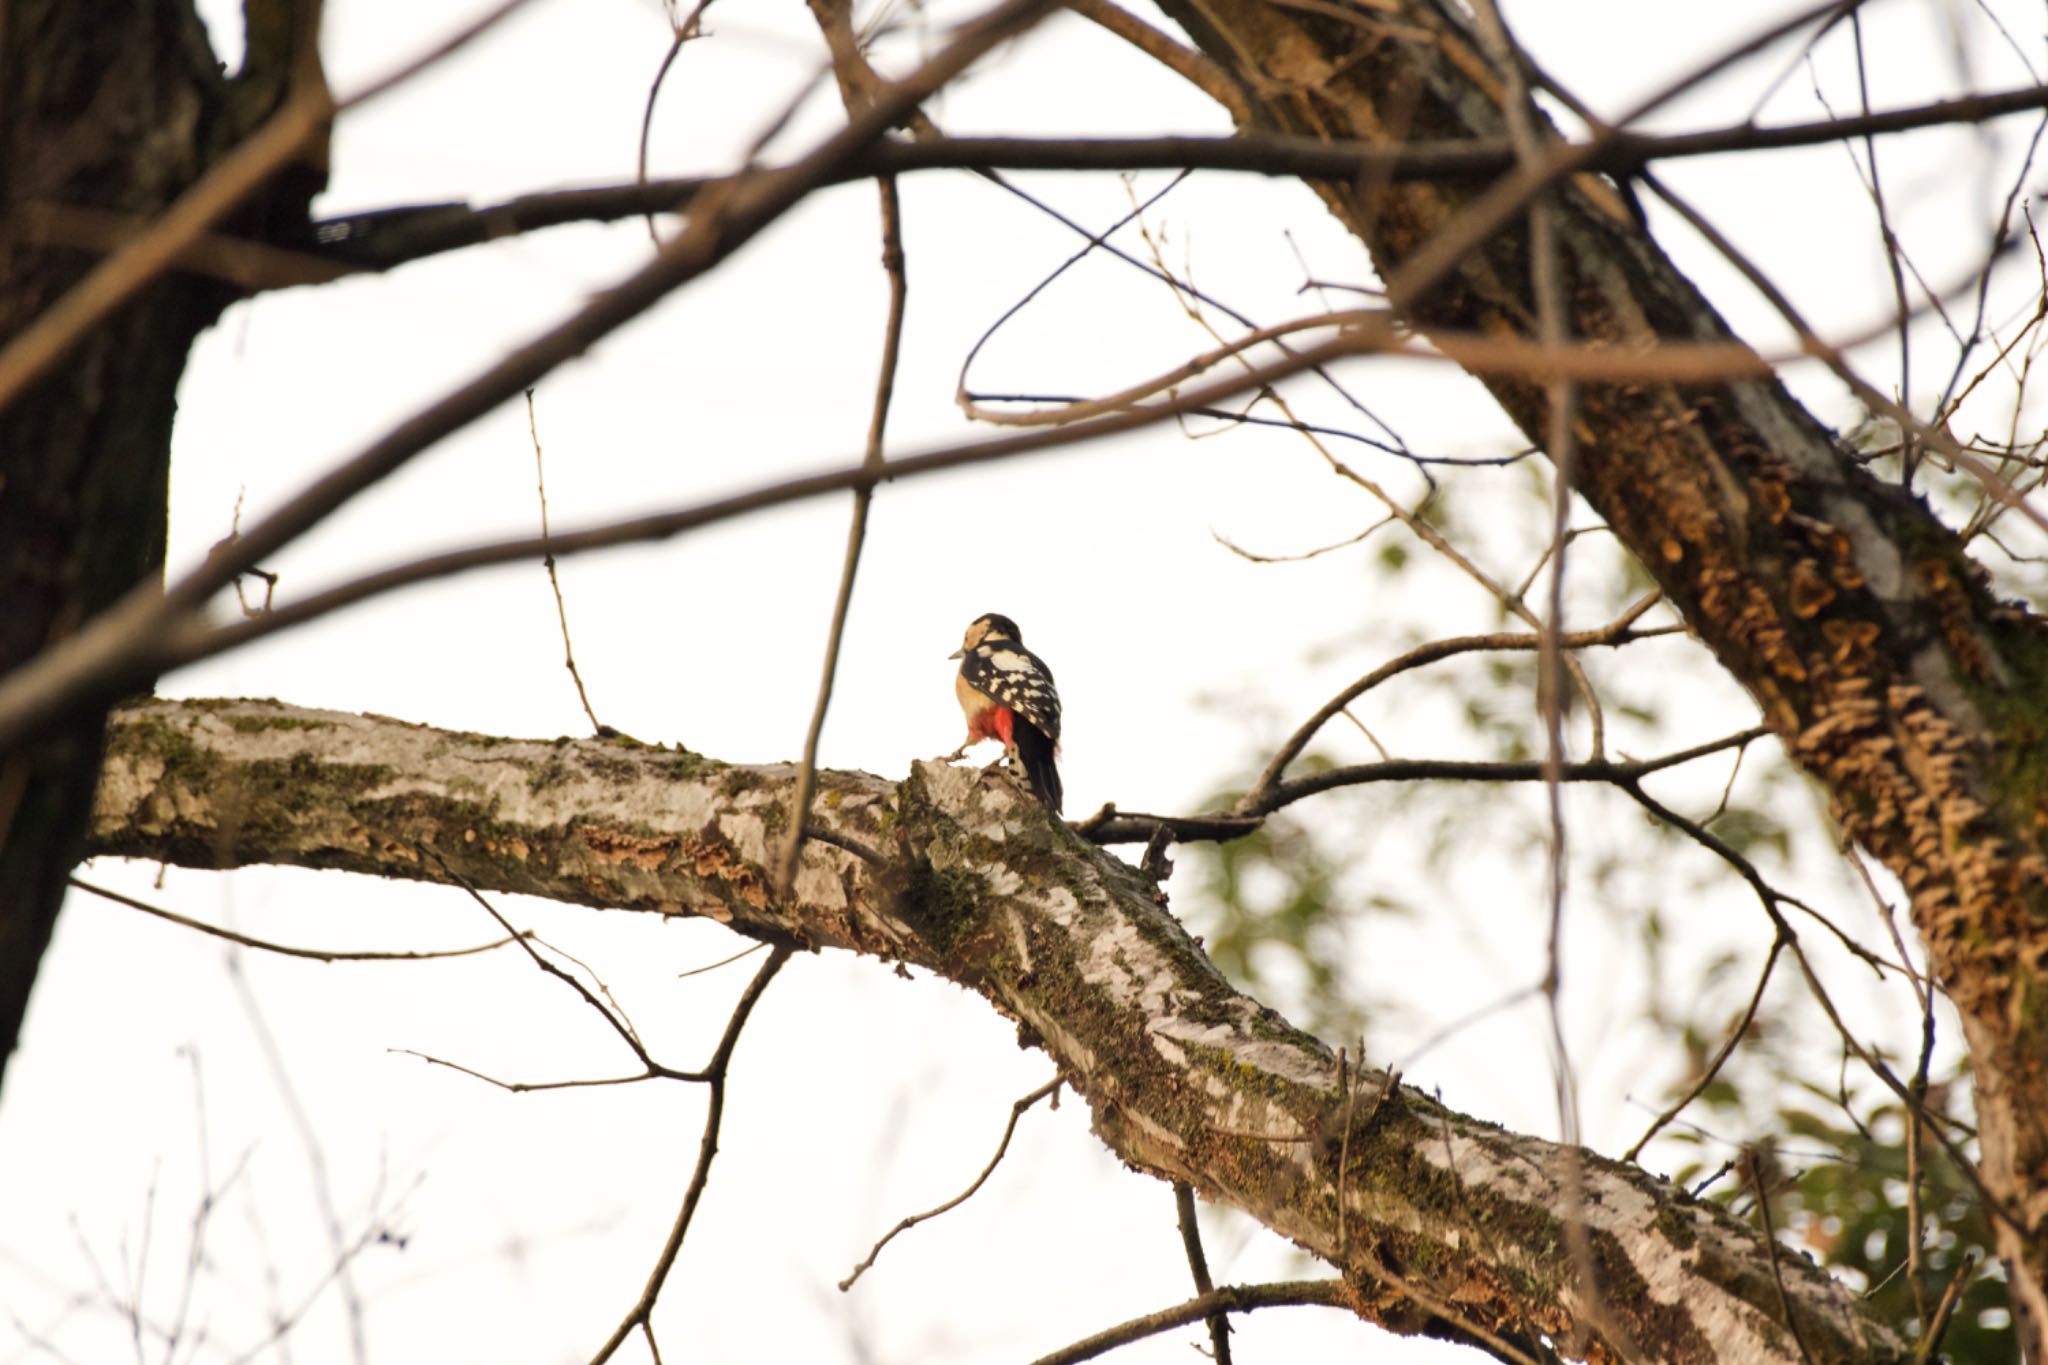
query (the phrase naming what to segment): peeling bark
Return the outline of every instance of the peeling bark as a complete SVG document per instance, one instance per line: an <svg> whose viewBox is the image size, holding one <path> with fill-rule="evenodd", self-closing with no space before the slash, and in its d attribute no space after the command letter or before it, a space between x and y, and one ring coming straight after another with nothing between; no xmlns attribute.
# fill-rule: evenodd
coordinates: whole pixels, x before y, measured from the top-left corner
<svg viewBox="0 0 2048 1365"><path fill-rule="evenodd" d="M1368 1071L1345 1082L1329 1049L1227 984L1142 875L1048 819L1034 800L1002 775L921 762L901 784L852 772L820 772L814 822L833 843L808 842L790 898L769 891L794 766L737 767L685 752L597 740L514 741L256 701L156 701L115 713L90 850L214 869L273 863L427 880L444 877L431 851L480 889L657 913L707 916L757 938L917 964L979 993L1049 1055L1091 1107L1095 1132L1131 1166L1234 1205L1344 1272L1355 1312L1394 1331L1500 1343L1539 1357L1541 1337L1592 1360L1800 1362L1801 1352L1783 1323L1766 1244L1760 1232L1647 1173L1586 1151L1499 1130ZM1784 1288L1814 1363L1902 1361L1907 1349L1850 1292L1802 1257L1780 1251ZM1581 1225L1599 1273L1599 1303L1588 1304L1566 1248L1571 1223Z"/></svg>
<svg viewBox="0 0 2048 1365"><path fill-rule="evenodd" d="M1685 384L1645 381L1583 385L1576 399L1574 485L1655 578L1690 626L1753 696L1796 760L1826 785L1841 826L1902 880L1938 979L1961 1013L1974 1068L1983 1179L2004 1212L1992 1218L2027 1359L2048 1363L2048 848L2048 631L2037 617L1997 599L1958 539L1917 497L1868 476L1774 378ZM1251 127L1390 146L1410 139L1505 138L1502 87L1463 20L1445 0L1413 0L1361 10L1249 0L1162 0L1162 6L1251 93ZM1552 195L1569 332L1576 341L1645 354L1661 339L1731 343L1738 338L1596 179L1560 183ZM1527 219L1518 215L1413 305L1418 326L1538 339ZM1388 278L1450 227L1486 187L1464 182L1315 186ZM1547 396L1541 383L1481 376L1532 442L1548 439Z"/></svg>

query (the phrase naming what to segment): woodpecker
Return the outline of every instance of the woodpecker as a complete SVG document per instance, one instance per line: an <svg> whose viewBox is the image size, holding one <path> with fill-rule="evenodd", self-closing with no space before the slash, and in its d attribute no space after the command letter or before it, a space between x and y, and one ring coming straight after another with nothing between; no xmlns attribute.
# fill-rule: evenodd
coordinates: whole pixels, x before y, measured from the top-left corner
<svg viewBox="0 0 2048 1365"><path fill-rule="evenodd" d="M948 656L962 661L954 686L968 724L968 738L951 758L960 758L968 746L983 739L1000 739L1008 756L1020 763L1032 793L1056 815L1062 808L1062 784L1055 764L1061 723L1061 706L1050 669L1022 644L1019 628L1006 616L991 613L978 617L967 629L961 649Z"/></svg>

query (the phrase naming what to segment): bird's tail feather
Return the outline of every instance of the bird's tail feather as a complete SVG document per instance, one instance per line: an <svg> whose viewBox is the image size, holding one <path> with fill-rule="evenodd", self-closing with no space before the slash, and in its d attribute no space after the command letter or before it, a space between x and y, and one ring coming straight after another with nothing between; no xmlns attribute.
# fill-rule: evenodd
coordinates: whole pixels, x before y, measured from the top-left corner
<svg viewBox="0 0 2048 1365"><path fill-rule="evenodd" d="M1015 740L1018 757L1034 795L1055 814L1061 813L1063 798L1062 784L1055 762L1055 745L1034 725L1019 722L1015 730Z"/></svg>

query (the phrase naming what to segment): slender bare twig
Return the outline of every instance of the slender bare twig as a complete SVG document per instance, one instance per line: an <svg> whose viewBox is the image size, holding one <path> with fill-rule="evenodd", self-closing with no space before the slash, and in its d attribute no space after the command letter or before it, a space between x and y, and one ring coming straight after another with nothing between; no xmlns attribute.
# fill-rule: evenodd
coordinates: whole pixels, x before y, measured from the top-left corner
<svg viewBox="0 0 2048 1365"><path fill-rule="evenodd" d="M573 654L569 625L555 559L551 551L543 551L542 559L553 594L565 651L564 663L575 687L579 701L596 734L603 735L605 728L595 715ZM527 388L524 395L529 425L529 431L536 462L537 493L539 502L542 541L547 543L550 533L542 444L538 434L533 388Z"/></svg>
<svg viewBox="0 0 2048 1365"><path fill-rule="evenodd" d="M1962 1256L1920 1340L1916 1345L1913 1357L1914 1365L1924 1365L1933 1359L1952 1319L1964 1288L1978 1264L1977 1248L1970 1248Z"/></svg>
<svg viewBox="0 0 2048 1365"><path fill-rule="evenodd" d="M745 949L715 962L679 973L677 979L684 979L714 971L738 961L769 945L758 942Z"/></svg>
<svg viewBox="0 0 2048 1365"><path fill-rule="evenodd" d="M1895 232L1883 184L1875 137L1866 133L1863 139L1866 189L1874 206L1898 318L1899 395L1910 400L1912 390L1911 378L1910 311L1901 259L1904 250ZM1869 79L1861 12L1852 12L1848 17L1851 32L1861 112L1867 116L1871 111ZM1917 445L1908 434L1902 454L1902 484L1911 488L1919 458ZM1912 1292L1924 1319L1926 1305L1922 1296L1923 1290L1916 1276Z"/></svg>
<svg viewBox="0 0 2048 1365"><path fill-rule="evenodd" d="M351 1359L358 1365L366 1365L368 1353L363 1301L352 1270L356 1255L369 1243L370 1229L352 1243L345 1235L320 1130L305 1107L294 1079L295 1070L288 1062L244 968L241 954L231 947L226 954L225 968L280 1099L288 1112L303 1155L319 1221L328 1241L332 1262L331 1280L340 1299ZM325 1281L305 1300L307 1307L325 1287Z"/></svg>
<svg viewBox="0 0 2048 1365"><path fill-rule="evenodd" d="M701 1078L686 1074L665 1077L657 1073L644 1071L630 1075L588 1078L581 1077L550 1081L513 1081L494 1076L453 1060L409 1048L390 1048L392 1054L414 1057L430 1065L448 1069L513 1094L538 1093L563 1090L634 1085L658 1079L696 1080Z"/></svg>
<svg viewBox="0 0 2048 1365"><path fill-rule="evenodd" d="M1100 415L1130 410L1142 400L1173 390L1229 359L1238 358L1257 346L1306 331L1375 323L1386 317L1383 309L1358 309L1316 314L1258 328L1240 337L1231 339L1168 370L1108 395L1063 404L1054 408L1028 412L997 411L983 406L961 383L957 400L970 419L994 425L1022 427L1060 426Z"/></svg>
<svg viewBox="0 0 2048 1365"><path fill-rule="evenodd" d="M831 183L936 170L1027 170L1070 171L1201 170L1351 181L1365 173L1396 181L1484 178L1515 169L1514 149L1505 139L1416 142L1389 147L1284 135L1249 134L1230 137L1079 138L939 137L915 143L885 140L835 170ZM547 227L681 211L724 177L694 177L528 194L481 207L450 203L397 206L318 222L311 229L321 259L373 271ZM1942 125L1973 124L2048 107L2048 87L2032 86L1877 113L1766 128L1747 122L1689 133L1648 135L1616 130L1601 144L1565 143L1580 170L1631 175L1656 162L1735 152L1792 149L1872 135L1886 135Z"/></svg>
<svg viewBox="0 0 2048 1365"><path fill-rule="evenodd" d="M421 951L348 951L313 949L280 944L193 919L112 890L82 880L74 876L66 879L73 888L124 906L250 949L286 956L328 962L356 961L401 962L435 960L467 956L489 951L532 936L532 931L524 930L490 942L457 949Z"/></svg>
<svg viewBox="0 0 2048 1365"><path fill-rule="evenodd" d="M797 782L790 798L789 829L778 858L775 880L778 894L787 896L794 883L816 780L818 748L833 689L840 650L865 537L873 489L872 483L856 486L842 565L821 671L819 689L807 730ZM878 181L882 235L882 262L889 285L889 299L881 358L862 467L872 473L883 465L887 421L893 397L905 318L907 275L896 181L886 176ZM852 108L856 98L848 86L848 104Z"/></svg>
<svg viewBox="0 0 2048 1365"><path fill-rule="evenodd" d="M1214 1288L1202 1243L1193 1188L1185 1182L1173 1181L1178 1227L1198 1296L1210 1295ZM1207 1318L1212 1348L1212 1358L1220 1365L1230 1365L1231 1355L1229 1343L1230 1327L1227 1312L1220 1309Z"/></svg>
<svg viewBox="0 0 2048 1365"><path fill-rule="evenodd" d="M701 35L702 18L712 0L699 0L685 20L677 20L674 11L674 0L664 0L671 26L671 41L662 58L652 79L644 102L637 146L635 184L644 187L648 182L648 169L654 112L659 96L673 65L686 43ZM662 244L654 220L654 212L651 208L643 215L650 240L657 248Z"/></svg>
<svg viewBox="0 0 2048 1365"><path fill-rule="evenodd" d="M1775 936L1751 997L1714 1056L1682 1095L1654 1119L1644 1133L1620 1158L1625 1162L1635 1162L1649 1141L1703 1093L1747 1034L1754 1020L1780 954L1789 942L1783 931Z"/></svg>
<svg viewBox="0 0 2048 1365"><path fill-rule="evenodd" d="M1991 464L1966 448L1939 426L1925 421L1861 377L1848 363L1843 347L1822 340L1778 286L1705 217L1647 172L1642 181L1681 216L1766 299L1796 333L1802 350L1841 380L1871 412L1891 419L1925 447L1937 451L1976 480L2002 506L2013 510L2048 531L2048 514L2033 505ZM1994 261L2009 249L2010 242L1995 240L1988 256Z"/></svg>
<svg viewBox="0 0 2048 1365"><path fill-rule="evenodd" d="M1056 1078L1015 1101L994 1155L970 1184L956 1196L931 1209L905 1217L876 1242L868 1254L837 1286L844 1293L875 1263L882 1249L899 1234L921 1223L949 1212L973 1196L990 1177L1003 1158L1023 1113L1042 1099L1054 1094L1063 1082Z"/></svg>
<svg viewBox="0 0 2048 1365"><path fill-rule="evenodd" d="M1261 554L1250 551L1236 544L1212 529L1211 536L1223 548L1251 562L1265 564L1305 562L1361 543L1395 520L1390 514L1376 520L1359 533L1340 541L1292 554Z"/></svg>
<svg viewBox="0 0 2048 1365"><path fill-rule="evenodd" d="M1922 1014L1921 1047L1915 1071L1907 1086L1911 1099L1906 1108L1905 1154L1906 1158L1908 1252L1905 1267L1920 1321L1929 1322L1922 1266L1924 1231L1921 1215L1922 1149L1922 1124L1918 1112L1924 1106L1936 1030L1931 983L1911 968L1911 957L1890 906L1858 852L1851 846L1843 848L1844 858L1857 873L1872 900L1901 961L1907 965L1909 983Z"/></svg>
<svg viewBox="0 0 2048 1365"><path fill-rule="evenodd" d="M1267 1307L1299 1305L1345 1306L1352 1293L1340 1279L1282 1282L1244 1286L1228 1286L1197 1297L1179 1305L1123 1323L1039 1358L1032 1365L1070 1365L1094 1358L1132 1342L1208 1318L1216 1313L1248 1312Z"/></svg>
<svg viewBox="0 0 2048 1365"><path fill-rule="evenodd" d="M1382 782L1426 780L1506 782L1542 781L1544 770L1541 762L1396 759L1332 769L1281 782L1253 805L1192 816L1171 816L1119 811L1112 803L1072 828L1098 844L1143 842L1161 822L1172 828L1180 841L1235 838L1254 830L1274 811L1303 798L1336 788ZM1564 782L1602 782L1624 788L1644 776L1752 742L1771 732L1759 726L1654 758L1624 762L1602 759L1564 765L1560 775ZM1687 832L1698 826L1687 820Z"/></svg>
<svg viewBox="0 0 2048 1365"><path fill-rule="evenodd" d="M1365 675L1327 702L1280 745L1239 805L1249 809L1280 784L1287 767L1303 752L1322 726L1367 692L1398 674L1445 659L1470 652L1541 649L1541 634L1497 633L1447 638L1417 646ZM1565 633L1558 642L1563 649L1619 646L1640 638L1673 633L1683 627L1636 630L1633 624L1662 598L1654 592L1637 601L1609 624L1592 630Z"/></svg>
<svg viewBox="0 0 2048 1365"><path fill-rule="evenodd" d="M1637 121L1754 50L1858 0L1827 0L1699 63L1634 106L1610 126L1595 124L1595 136L1584 145L1552 144L1533 165L1523 165L1518 155L1516 169L1480 195L1403 262L1386 283L1386 298L1404 312L1554 183L1587 170L1589 154L1619 136L1618 128Z"/></svg>
<svg viewBox="0 0 2048 1365"><path fill-rule="evenodd" d="M1579 1150L1580 1127L1575 1076L1563 1022L1563 931L1569 879L1568 834L1561 775L1567 757L1564 723L1567 654L1561 642L1573 477L1576 469L1578 388L1561 373L1545 382L1545 446L1552 464L1548 599L1538 630L1537 703L1544 734L1544 794L1548 819L1546 964L1540 987L1549 1025L1555 1100L1564 1147L1565 1239L1590 1325L1623 1360L1636 1354L1631 1336L1608 1309L1584 1221L1585 1185ZM1475 0L1479 35L1504 83L1503 114L1522 174L1541 175L1545 158L1541 120L1525 81L1527 65L1494 0ZM1538 337L1548 348L1565 345L1568 329L1562 266L1552 192L1546 185L1531 198L1527 209L1530 289L1536 304ZM1594 750L1604 747L1603 727L1595 725ZM1592 701L1590 684L1580 674L1580 685Z"/></svg>
<svg viewBox="0 0 2048 1365"><path fill-rule="evenodd" d="M1986 1211L2017 1229L2025 1226L2016 1211L1990 1189L1972 1161L1947 1130L1948 1117L1926 1108L1884 1062L1866 1045L1841 1016L1798 939L1778 907L1783 903L1803 910L1834 935L1843 948L1880 972L1890 968L1912 977L1911 966L1887 962L1800 901L1770 887L1751 862L1715 834L1651 798L1636 781L1615 784L1658 818L1678 828L1728 863L1749 883L1778 932L1784 936L1811 994L1844 1045L1845 1054L1852 1055L1902 1102L1911 1121L1923 1123L1976 1193Z"/></svg>
<svg viewBox="0 0 2048 1365"><path fill-rule="evenodd" d="M1243 90L1234 82L1228 72L1200 52L1178 42L1110 0L1063 0L1065 7L1126 42L1181 77L1224 108L1241 128L1252 123L1251 109Z"/></svg>
<svg viewBox="0 0 2048 1365"><path fill-rule="evenodd" d="M637 1327L653 1345L651 1313L680 1251L708 1181L722 1121L730 1060L744 1025L768 985L794 952L788 945L777 944L741 995L711 1059L699 1074L710 1090L698 1157L676 1219L641 1294L610 1337L592 1357L591 1365L602 1365Z"/></svg>
<svg viewBox="0 0 2048 1365"><path fill-rule="evenodd" d="M1768 1195L1763 1176L1761 1159L1753 1148L1745 1148L1740 1161L1743 1172L1751 1183L1761 1224L1774 1287L1784 1321L1806 1365L1813 1365L1813 1358L1796 1321L1790 1300L1784 1285L1775 1232L1773 1228Z"/></svg>
<svg viewBox="0 0 2048 1365"><path fill-rule="evenodd" d="M851 157L994 46L1024 30L1042 15L1048 0L1005 0L959 30L953 41L903 80L885 84L875 93L872 107L785 169L740 174L692 216L686 229L648 264L611 289L600 291L571 317L496 361L471 380L392 428L353 458L320 477L227 547L216 547L198 567L166 589L144 583L0 686L0 692L40 680L75 698L79 671L89 676L111 656L123 659L130 668L176 626L189 625L213 594L437 440L467 425L726 258L812 192Z"/></svg>

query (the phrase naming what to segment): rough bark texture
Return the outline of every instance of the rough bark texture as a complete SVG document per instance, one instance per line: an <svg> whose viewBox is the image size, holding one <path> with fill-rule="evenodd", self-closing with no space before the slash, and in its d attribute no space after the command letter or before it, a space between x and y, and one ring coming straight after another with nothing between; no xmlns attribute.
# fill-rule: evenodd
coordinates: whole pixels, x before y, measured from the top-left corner
<svg viewBox="0 0 2048 1365"><path fill-rule="evenodd" d="M23 225L38 206L86 208L147 218L167 205L274 106L296 38L297 6L282 1L248 6L252 39L245 77L226 81L186 0L7 0L0 4L0 345L12 338L99 263L96 254L35 240ZM20 665L161 567L165 536L168 456L176 391L191 343L230 299L218 284L176 276L155 282L0 412L0 673ZM0 757L0 1074L11 1053L68 872L76 859L99 765L103 718L95 714L70 722ZM304 214L318 178L300 172L240 224L260 236L264 214Z"/></svg>
<svg viewBox="0 0 2048 1365"><path fill-rule="evenodd" d="M443 875L427 848L479 888L658 913L706 915L755 937L915 963L979 992L1051 1056L1092 1109L1095 1131L1130 1165L1235 1205L1346 1273L1359 1315L1398 1331L1477 1341L1482 1333L1541 1359L1540 1335L1596 1360L1799 1362L1802 1352L1784 1327L1768 1247L1759 1232L1634 1167L1486 1125L1367 1071L1344 1084L1327 1048L1228 985L1141 875L1065 829L1004 775L923 762L899 785L863 773L820 773L815 819L834 844L808 843L791 898L779 902L768 889L795 769L734 767L695 754L592 740L510 741L257 701L152 702L114 715L90 850L218 869L267 862L433 880ZM1840 1284L1791 1252L1780 1255L1783 1287L1815 1364L1902 1360L1907 1352ZM1587 1304L1568 1249L1576 1223L1600 1272L1601 1302Z"/></svg>
<svg viewBox="0 0 2048 1365"><path fill-rule="evenodd" d="M1842 827L1902 879L1940 982L1961 1013L1974 1066L1984 1181L2005 1207L1995 1223L2027 1358L2048 1363L2048 796L2048 631L2037 617L1997 600L1955 536L1916 497L1869 477L1773 378L1711 384L1641 383L1586 385L1576 402L1574 484L1651 573L1728 670L1751 691L1795 758L1826 785ZM1359 10L1247 0L1161 0L1206 52L1245 83L1261 127L1387 145L1407 139L1505 137L1501 86L1462 20L1437 0ZM1574 340L1645 352L1658 339L1735 341L1724 322L1636 225L1586 183L1566 183L1554 197L1563 290ZM1519 215L1414 306L1420 326L1537 339L1528 221ZM1484 187L1399 182L1372 187L1317 186L1387 278L1456 219ZM1541 384L1486 377L1490 390L1533 441L1546 441L1549 413Z"/></svg>

